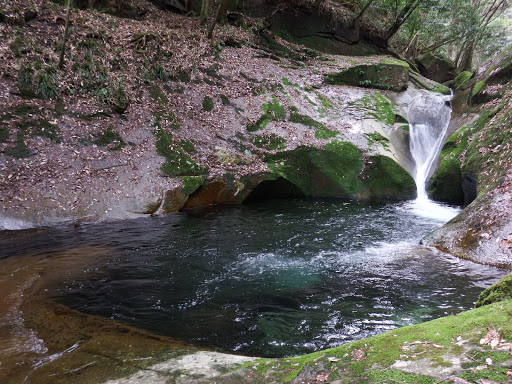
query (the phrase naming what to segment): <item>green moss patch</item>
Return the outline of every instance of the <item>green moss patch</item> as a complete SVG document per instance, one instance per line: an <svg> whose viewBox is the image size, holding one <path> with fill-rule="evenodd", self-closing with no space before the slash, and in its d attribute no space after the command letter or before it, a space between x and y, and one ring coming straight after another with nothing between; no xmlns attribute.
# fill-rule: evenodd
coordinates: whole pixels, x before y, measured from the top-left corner
<svg viewBox="0 0 512 384"><path fill-rule="evenodd" d="M468 71L464 71L460 73L459 73L451 83L454 88L458 90L461 90L466 89L467 86L469 81L473 75L473 72Z"/></svg>
<svg viewBox="0 0 512 384"><path fill-rule="evenodd" d="M122 138L120 134L111 127L107 127L104 131L100 133L94 134L95 140L94 138L93 143L99 146L108 146L110 150L115 151L120 150L127 145Z"/></svg>
<svg viewBox="0 0 512 384"><path fill-rule="evenodd" d="M290 115L290 121L294 123L298 123L316 129L315 133L315 137L319 139L329 139L336 136L338 132L329 129L323 124L315 120L309 116L298 113L296 108L292 108Z"/></svg>
<svg viewBox="0 0 512 384"><path fill-rule="evenodd" d="M269 134L265 134L254 136L249 140L257 147L269 150L283 150L286 146L286 139L276 134L271 133Z"/></svg>
<svg viewBox="0 0 512 384"><path fill-rule="evenodd" d="M512 273L504 277L490 287L483 291L480 295L478 300L475 305L477 308L483 306L512 298Z"/></svg>
<svg viewBox="0 0 512 384"><path fill-rule="evenodd" d="M286 113L284 108L275 97L271 101L262 105L263 112L262 116L254 123L252 123L247 126L247 131L252 132L264 129L270 122L275 121L286 121Z"/></svg>
<svg viewBox="0 0 512 384"><path fill-rule="evenodd" d="M181 192L185 195L189 195L191 194L204 184L205 180L205 178L201 176L183 176L182 178L183 186L181 190Z"/></svg>
<svg viewBox="0 0 512 384"><path fill-rule="evenodd" d="M378 121L383 122L389 125L393 125L394 123L403 121L401 116L399 117L395 111L392 103L379 92L368 93L362 98L351 103L351 105L360 109L366 112L365 117L373 118Z"/></svg>
<svg viewBox="0 0 512 384"><path fill-rule="evenodd" d="M2 143L6 141L8 139L9 135L9 131L8 127L4 126L0 126L0 143Z"/></svg>
<svg viewBox="0 0 512 384"><path fill-rule="evenodd" d="M410 199L416 197L416 185L414 180L410 174L395 161L387 156L379 155L370 156L361 175L361 179L363 184L363 188L366 192L368 197L377 198Z"/></svg>
<svg viewBox="0 0 512 384"><path fill-rule="evenodd" d="M153 83L148 88L149 93L152 98L161 106L162 106L166 105L169 101L166 95L158 85Z"/></svg>
<svg viewBox="0 0 512 384"><path fill-rule="evenodd" d="M214 103L211 97L207 96L204 96L202 104L203 110L208 112L213 110L214 108Z"/></svg>
<svg viewBox="0 0 512 384"><path fill-rule="evenodd" d="M60 143L62 139L60 133L59 127L57 125L51 124L48 120L44 119L33 119L23 121L16 124L17 128L25 135L45 137L51 140L56 143Z"/></svg>
<svg viewBox="0 0 512 384"><path fill-rule="evenodd" d="M394 383L429 384L439 383L437 379L430 377L422 375L406 373L402 372L398 370L390 369L386 369L384 370L374 370L366 373L365 376L370 382L375 383Z"/></svg>
<svg viewBox="0 0 512 384"><path fill-rule="evenodd" d="M461 204L464 200L464 194L462 188L462 181L461 164L457 157L450 157L442 160L440 165L431 178L428 187L428 193L430 198L437 201L441 201L456 204Z"/></svg>
<svg viewBox="0 0 512 384"><path fill-rule="evenodd" d="M273 155L267 155L264 160L275 174L283 177L299 187L306 196L353 196L358 192L360 185L358 177L359 173L362 168L362 157L357 147L348 142L334 141L319 149L311 147L299 147L294 150L281 152Z"/></svg>
<svg viewBox="0 0 512 384"><path fill-rule="evenodd" d="M163 173L171 177L182 176L201 176L206 173L206 169L195 162L187 153L184 149L182 144L178 141L173 140L172 135L160 128L158 128L155 133L157 139L155 144L158 154L166 158L166 162L162 165L161 169Z"/></svg>
<svg viewBox="0 0 512 384"><path fill-rule="evenodd" d="M27 157L31 155L31 153L27 145L26 145L22 131L18 131L17 136L17 138L14 146L6 148L5 150L5 154L12 157L17 158L23 158Z"/></svg>
<svg viewBox="0 0 512 384"><path fill-rule="evenodd" d="M383 146L384 148L388 150L389 148L390 143L389 139L377 132L373 132L371 133L365 134L366 139L367 137L368 145L371 146L375 144L379 144Z"/></svg>

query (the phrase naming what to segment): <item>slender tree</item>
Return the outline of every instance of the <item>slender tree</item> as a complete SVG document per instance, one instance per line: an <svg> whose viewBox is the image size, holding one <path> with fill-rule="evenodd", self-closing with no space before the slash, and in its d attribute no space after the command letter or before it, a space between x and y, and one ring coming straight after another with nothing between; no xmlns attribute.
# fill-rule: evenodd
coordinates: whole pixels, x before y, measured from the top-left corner
<svg viewBox="0 0 512 384"><path fill-rule="evenodd" d="M62 46L59 59L58 67L62 70L64 62L65 49L68 37L71 12L71 1L73 0L68 0L67 5L67 10L65 23L65 27L62 40Z"/></svg>

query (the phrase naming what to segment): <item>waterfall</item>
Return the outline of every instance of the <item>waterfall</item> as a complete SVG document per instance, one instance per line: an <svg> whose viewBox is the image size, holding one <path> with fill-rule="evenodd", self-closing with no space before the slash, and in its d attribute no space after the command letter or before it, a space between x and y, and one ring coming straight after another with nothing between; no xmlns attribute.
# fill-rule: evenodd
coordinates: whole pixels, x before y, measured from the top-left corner
<svg viewBox="0 0 512 384"><path fill-rule="evenodd" d="M413 209L419 215L443 221L448 221L460 211L458 209L435 203L428 198L426 190L426 183L432 171L434 164L438 158L447 132L451 117L451 109L449 105L450 96L435 94L425 91L413 99L409 106L408 114L410 139L410 151L415 164L415 168L413 176L415 180L417 188L417 198L414 202Z"/></svg>

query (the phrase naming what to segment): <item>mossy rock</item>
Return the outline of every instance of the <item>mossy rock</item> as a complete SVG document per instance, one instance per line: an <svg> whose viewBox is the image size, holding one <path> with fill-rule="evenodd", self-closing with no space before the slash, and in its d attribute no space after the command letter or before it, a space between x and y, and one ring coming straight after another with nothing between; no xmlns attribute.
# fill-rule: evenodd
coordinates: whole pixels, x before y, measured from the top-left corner
<svg viewBox="0 0 512 384"><path fill-rule="evenodd" d="M417 86L417 87L425 89L432 92L439 93L446 95L451 95L451 89L444 85L415 73L410 73L410 78L411 82Z"/></svg>
<svg viewBox="0 0 512 384"><path fill-rule="evenodd" d="M422 75L439 83L443 83L450 80L454 79L456 75L456 68L453 62L448 58L444 56L439 54L435 54L431 52L428 52L420 56L415 59L415 62Z"/></svg>
<svg viewBox="0 0 512 384"><path fill-rule="evenodd" d="M320 149L312 147L301 146L293 150L267 155L264 160L275 175L283 177L295 185L307 196L331 196L348 197L355 196L360 188L359 174L362 168L362 156L357 147L351 143L338 141L333 141Z"/></svg>
<svg viewBox="0 0 512 384"><path fill-rule="evenodd" d="M428 190L429 197L434 200L455 204L462 204L464 201L464 195L462 187L462 183L461 164L458 158L450 157L442 160L439 167L429 181Z"/></svg>
<svg viewBox="0 0 512 384"><path fill-rule="evenodd" d="M490 287L483 291L480 295L478 300L475 305L476 308L486 305L505 300L512 298L512 273L504 277Z"/></svg>
<svg viewBox="0 0 512 384"><path fill-rule="evenodd" d="M392 125L398 123L402 123L409 124L409 121L395 111L393 104L379 92L367 93L361 98L351 103L351 105L364 111L366 118L371 118L389 125Z"/></svg>
<svg viewBox="0 0 512 384"><path fill-rule="evenodd" d="M331 73L324 75L324 82L328 84L337 85L345 85L393 91L400 92L406 90L408 86L409 76L409 72L408 68L402 65L392 64L385 64L381 63L379 64L360 65L346 69L340 72L335 73Z"/></svg>
<svg viewBox="0 0 512 384"><path fill-rule="evenodd" d="M362 191L363 197L372 198L401 199L413 199L416 195L416 185L414 180L410 174L394 160L389 157L382 155L370 156L361 175L361 178L363 186Z"/></svg>
<svg viewBox="0 0 512 384"><path fill-rule="evenodd" d="M463 90L467 88L469 84L469 80L473 77L473 72L469 71L464 71L460 73L459 73L451 83L451 84L455 89L459 90Z"/></svg>

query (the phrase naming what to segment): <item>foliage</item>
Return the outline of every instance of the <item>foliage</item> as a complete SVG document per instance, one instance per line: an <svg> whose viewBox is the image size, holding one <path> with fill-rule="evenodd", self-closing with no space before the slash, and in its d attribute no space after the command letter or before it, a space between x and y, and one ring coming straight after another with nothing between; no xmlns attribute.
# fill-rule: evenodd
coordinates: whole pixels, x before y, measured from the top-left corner
<svg viewBox="0 0 512 384"><path fill-rule="evenodd" d="M17 82L17 86L20 92L24 95L31 96L31 95L45 99L54 99L58 97L58 91L57 74L53 66L48 66L43 69L39 61L34 64L35 71L30 65L21 67L20 71L18 73Z"/></svg>

